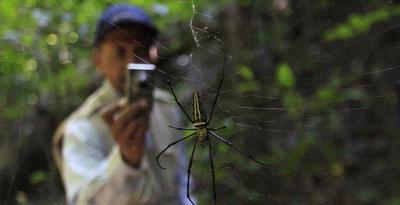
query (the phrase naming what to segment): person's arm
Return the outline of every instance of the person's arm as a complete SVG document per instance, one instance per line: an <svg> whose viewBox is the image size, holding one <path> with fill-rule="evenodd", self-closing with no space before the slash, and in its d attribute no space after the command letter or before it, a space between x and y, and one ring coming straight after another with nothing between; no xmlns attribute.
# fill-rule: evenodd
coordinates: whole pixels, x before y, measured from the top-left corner
<svg viewBox="0 0 400 205"><path fill-rule="evenodd" d="M147 204L151 197L152 191L154 187L154 177L149 170L147 158L145 154L139 166L136 169L129 165L122 159L120 150L118 146L114 146L110 154L107 156L103 145L99 139L99 135L90 120L83 119L79 120L71 121L66 125L63 146L63 178L67 194L68 204L76 204L80 205L93 204Z"/></svg>

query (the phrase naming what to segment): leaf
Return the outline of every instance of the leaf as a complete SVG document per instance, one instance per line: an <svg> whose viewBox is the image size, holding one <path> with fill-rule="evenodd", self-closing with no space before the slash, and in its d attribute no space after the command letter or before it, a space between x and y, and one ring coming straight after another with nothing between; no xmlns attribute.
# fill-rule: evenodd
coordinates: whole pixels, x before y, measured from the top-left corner
<svg viewBox="0 0 400 205"><path fill-rule="evenodd" d="M286 93L283 97L283 104L285 108L286 108L288 112L292 117L297 118L300 114L302 110L304 105L304 101L302 97L298 94L293 92L288 92L290 93Z"/></svg>
<svg viewBox="0 0 400 205"><path fill-rule="evenodd" d="M239 84L238 87L239 92L251 92L259 90L260 87L258 83L254 81L249 81L251 82L247 82L241 83Z"/></svg>
<svg viewBox="0 0 400 205"><path fill-rule="evenodd" d="M337 99L337 94L334 89L325 87L326 88L323 88L319 89L317 95L319 100L325 101L329 101L330 102L336 99Z"/></svg>
<svg viewBox="0 0 400 205"><path fill-rule="evenodd" d="M254 80L254 74L251 68L247 66L243 65L239 65L238 70L240 71L238 71L241 76L246 80Z"/></svg>
<svg viewBox="0 0 400 205"><path fill-rule="evenodd" d="M331 166L331 174L334 176L338 177L343 176L344 171L344 167L342 163L338 162L334 163Z"/></svg>
<svg viewBox="0 0 400 205"><path fill-rule="evenodd" d="M30 180L31 184L36 185L41 183L45 181L46 180L46 176L48 174L42 170L37 170L39 171L36 171L31 175Z"/></svg>
<svg viewBox="0 0 400 205"><path fill-rule="evenodd" d="M390 7L392 8L383 7L367 13L363 14L354 14L349 17L346 22L344 22L324 32L324 39L328 41L339 40L347 40L368 32L372 25L385 21L389 20L391 16L400 15L397 10L400 8L396 7Z"/></svg>
<svg viewBox="0 0 400 205"><path fill-rule="evenodd" d="M281 87L289 88L293 88L295 83L295 79L294 78L293 73L290 66L286 63L282 63L277 66L276 77L276 79Z"/></svg>
<svg viewBox="0 0 400 205"><path fill-rule="evenodd" d="M349 22L350 20L350 25L358 32L364 32L368 31L370 26L369 22L360 15L355 14L355 15L350 16Z"/></svg>
<svg viewBox="0 0 400 205"><path fill-rule="evenodd" d="M25 103L19 102L9 105L8 105L0 112L0 116L6 119L10 120L14 120L22 118L28 111L28 109L29 109Z"/></svg>

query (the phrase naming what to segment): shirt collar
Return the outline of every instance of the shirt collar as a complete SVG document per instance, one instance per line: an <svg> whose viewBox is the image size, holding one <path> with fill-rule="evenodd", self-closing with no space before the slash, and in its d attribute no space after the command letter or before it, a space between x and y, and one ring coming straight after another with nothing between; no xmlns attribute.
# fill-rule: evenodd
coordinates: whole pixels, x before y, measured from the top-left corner
<svg viewBox="0 0 400 205"><path fill-rule="evenodd" d="M108 100L113 101L118 99L124 96L123 95L123 94L114 88L109 80L105 79L102 84L101 89L103 91L104 97Z"/></svg>

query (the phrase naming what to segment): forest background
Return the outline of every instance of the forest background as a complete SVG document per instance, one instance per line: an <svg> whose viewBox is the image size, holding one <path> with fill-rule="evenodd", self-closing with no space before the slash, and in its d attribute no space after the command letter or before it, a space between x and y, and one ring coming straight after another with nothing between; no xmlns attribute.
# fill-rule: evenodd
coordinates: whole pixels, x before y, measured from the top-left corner
<svg viewBox="0 0 400 205"><path fill-rule="evenodd" d="M267 170L250 162L222 144L214 144L219 204L378 204L389 205L400 204L400 77L400 2L396 0L361 0L355 1L335 0L220 0L188 0L166 1L135 0L130 2L145 8L154 19L161 32L160 47L161 60L157 66L160 77L159 86L167 89L166 80L171 80L190 111L190 93L199 89L205 98L203 104L208 108L216 92L216 87L223 73L224 81L213 124L229 126L221 134L242 149L273 166L274 170ZM7 1L3 0L0 7L0 204L64 204L64 193L51 154L51 137L56 128L99 84L101 76L96 73L90 58L96 20L105 7L122 1L90 0L81 1L73 0L25 0ZM208 204L212 192L207 152L204 148L194 159L194 194L201 204ZM188 153L193 144L187 143Z"/></svg>

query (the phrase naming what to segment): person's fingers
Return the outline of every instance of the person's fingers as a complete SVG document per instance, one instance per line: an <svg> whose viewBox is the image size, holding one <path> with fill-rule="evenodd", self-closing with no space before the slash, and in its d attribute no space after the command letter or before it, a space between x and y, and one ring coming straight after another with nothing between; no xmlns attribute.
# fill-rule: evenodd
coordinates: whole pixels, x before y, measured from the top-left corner
<svg viewBox="0 0 400 205"><path fill-rule="evenodd" d="M124 159L131 164L136 165L140 162L141 157L142 157L145 144L145 135L148 129L149 123L148 117L142 117L132 121L126 126L119 139L119 144Z"/></svg>
<svg viewBox="0 0 400 205"><path fill-rule="evenodd" d="M107 106L101 110L101 115L103 119L106 123L110 125L114 123L115 119L115 115L116 113L121 111L126 104L126 100L121 100L117 102Z"/></svg>
<svg viewBox="0 0 400 205"><path fill-rule="evenodd" d="M148 129L148 123L145 123L141 124L141 126L138 126L137 129L135 136L134 140L133 138L133 143L143 143L144 141L145 135Z"/></svg>
<svg viewBox="0 0 400 205"><path fill-rule="evenodd" d="M134 135L136 131L138 126L140 126L136 123L130 123L123 132L123 134L121 134L121 138L119 140L119 144L122 145L127 146L131 138L134 138Z"/></svg>
<svg viewBox="0 0 400 205"><path fill-rule="evenodd" d="M115 123L120 125L123 127L125 127L127 123L132 122L130 121L135 120L138 118L142 118L140 117L148 115L149 109L149 104L146 100L142 100L130 105L128 109L123 109L125 110L121 112L123 113L118 114L118 118L115 119Z"/></svg>
<svg viewBox="0 0 400 205"><path fill-rule="evenodd" d="M146 118L142 118L144 119L138 119L128 125L122 136L121 142L125 143L129 145L133 143L135 144L142 143L143 143L144 139L144 136L148 128L148 119Z"/></svg>
<svg viewBox="0 0 400 205"><path fill-rule="evenodd" d="M113 115L114 117L114 113L115 113L121 109L120 107L116 105L111 105L113 106L108 106L103 109L101 115L103 119L106 123L110 125L111 124L112 124L114 120Z"/></svg>
<svg viewBox="0 0 400 205"><path fill-rule="evenodd" d="M124 146L131 143L130 141L134 140L135 136L141 136L138 138L143 138L144 132L142 127L147 127L149 116L150 111L149 104L146 100L142 100L128 106L127 101L120 101L110 106L103 110L102 116L105 121L110 127L114 139L119 145ZM140 133L137 131L140 130Z"/></svg>

